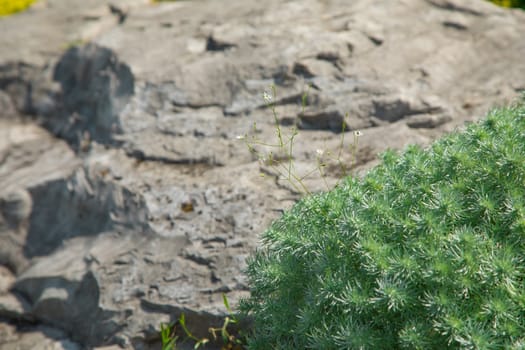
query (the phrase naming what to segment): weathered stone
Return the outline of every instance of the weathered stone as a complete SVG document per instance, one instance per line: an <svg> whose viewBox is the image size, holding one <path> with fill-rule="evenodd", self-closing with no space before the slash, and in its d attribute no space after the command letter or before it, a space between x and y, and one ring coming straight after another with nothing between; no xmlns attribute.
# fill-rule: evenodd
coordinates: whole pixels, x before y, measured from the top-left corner
<svg viewBox="0 0 525 350"><path fill-rule="evenodd" d="M507 11L480 0L405 0L371 3L364 0L245 1L228 4L212 0L151 3L140 0L114 0L109 7L104 0L39 2L32 10L0 21L0 109L0 265L6 266L0 276L0 349L25 349L38 344L51 349L101 348L115 346L138 349L158 349L160 323L175 321L184 313L192 333L205 337L210 326L220 327L224 313L223 292L233 306L250 291L242 271L258 243L258 235L306 190L314 192L331 188L342 175L363 173L377 162L377 154L387 148L400 149L411 142L424 146L447 131L481 117L494 105L511 102L523 88L525 45L520 35L525 31L525 15L518 11ZM292 168L287 152L293 139ZM292 184L290 171L302 180ZM70 47L82 41L93 41L87 45Z"/></svg>
<svg viewBox="0 0 525 350"><path fill-rule="evenodd" d="M0 110L4 118L7 117L13 116L17 115L15 107L10 97L6 92L0 91Z"/></svg>
<svg viewBox="0 0 525 350"><path fill-rule="evenodd" d="M21 321L19 320L33 321L32 317L28 315L30 315L30 307L28 303L22 297L18 296L18 297L10 293L5 295L0 295L0 317L5 319L16 320Z"/></svg>
<svg viewBox="0 0 525 350"><path fill-rule="evenodd" d="M45 326L39 326L35 328L19 327L4 323L0 323L0 350L34 350L36 345L39 349L52 350L81 350L82 346L68 339L68 337L66 333L60 330Z"/></svg>
<svg viewBox="0 0 525 350"><path fill-rule="evenodd" d="M345 116L337 110L325 110L317 113L307 112L301 114L300 117L301 122L300 127L303 129L312 129L329 130L335 132L339 132L344 131Z"/></svg>
<svg viewBox="0 0 525 350"><path fill-rule="evenodd" d="M0 266L0 295L7 293L15 281L16 279L12 272L4 266Z"/></svg>
<svg viewBox="0 0 525 350"><path fill-rule="evenodd" d="M16 112L30 115L49 116L53 115L57 109L57 98L58 90L56 84L49 81L49 77L50 73L48 69L39 67L21 62L13 63L11 62L4 65L0 65L0 87L6 92L12 101L15 108ZM17 113L10 107L11 103L7 102L6 110L0 110L0 117L5 116L12 116Z"/></svg>
<svg viewBox="0 0 525 350"><path fill-rule="evenodd" d="M8 192L0 193L0 233L3 243L0 249L0 263L9 267L14 271L18 271L23 268L25 264L25 260L21 253L27 240L27 232L30 215L32 211L32 200L30 194L24 189L18 189Z"/></svg>
<svg viewBox="0 0 525 350"><path fill-rule="evenodd" d="M44 124L59 136L73 142L80 142L83 135L88 135L89 139L105 144L111 140L111 135L121 130L118 116L134 92L134 78L128 66L118 61L117 57L108 49L99 47L93 43L80 48L74 47L68 50L60 59L54 69L53 79L61 84L62 90L63 117L56 120L46 120Z"/></svg>
<svg viewBox="0 0 525 350"><path fill-rule="evenodd" d="M451 116L447 114L419 114L408 117L406 121L407 125L413 128L435 128L452 120Z"/></svg>
<svg viewBox="0 0 525 350"><path fill-rule="evenodd" d="M30 195L25 189L19 189L4 194L0 199L0 209L4 222L7 226L7 229L16 231L24 227L21 226L26 225L32 210L32 200ZM25 239L21 240L25 242Z"/></svg>

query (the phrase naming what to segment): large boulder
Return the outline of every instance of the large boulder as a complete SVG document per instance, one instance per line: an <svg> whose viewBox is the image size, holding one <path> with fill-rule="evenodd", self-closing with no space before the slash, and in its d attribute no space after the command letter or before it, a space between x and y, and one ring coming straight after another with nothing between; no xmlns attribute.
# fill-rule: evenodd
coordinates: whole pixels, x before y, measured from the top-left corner
<svg viewBox="0 0 525 350"><path fill-rule="evenodd" d="M209 326L220 326L225 311L221 297L224 292L233 305L250 291L243 272L246 259L258 246L258 234L301 196L300 186L294 186L268 162L260 161L271 150L277 158L286 161L287 153L260 143L274 143L277 124L285 137L300 129L294 140L294 169L311 192L327 189L348 171L359 175L377 162L376 154L386 148L401 148L410 143L425 145L442 134L486 114L490 107L512 101L525 87L524 12L502 9L482 0L420 0L379 2L250 0L228 3L210 0L157 3L117 0L109 7L103 0L38 2L30 11L0 20L0 96L0 321L0 349L24 348L34 340L56 349L90 348L115 345L143 350L158 345L160 323L177 320L183 312L196 335L206 335ZM321 175L313 170L320 155L326 164ZM257 154L249 153L245 142L254 141ZM354 138L353 131L362 131L362 137ZM273 103L276 118L266 102Z"/></svg>

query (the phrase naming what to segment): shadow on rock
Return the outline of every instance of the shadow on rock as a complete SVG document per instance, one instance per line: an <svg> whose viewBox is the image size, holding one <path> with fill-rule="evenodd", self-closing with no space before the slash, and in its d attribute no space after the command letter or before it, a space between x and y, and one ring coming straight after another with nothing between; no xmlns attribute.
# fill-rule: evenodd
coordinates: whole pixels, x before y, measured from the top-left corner
<svg viewBox="0 0 525 350"><path fill-rule="evenodd" d="M59 248L67 239L79 236L95 236L105 231L134 227L143 227L139 231L145 231L145 215L142 211L140 200L126 189L110 182L100 181L87 177L82 168L71 179L60 179L32 189L33 209L29 219L30 223L23 254L28 258L47 255Z"/></svg>
<svg viewBox="0 0 525 350"><path fill-rule="evenodd" d="M63 111L56 119L50 117L44 124L56 134L74 144L80 140L87 138L105 144L112 140L111 135L120 131L118 116L134 92L134 78L129 66L119 61L116 56L111 50L92 44L88 44L82 47L74 47L70 49L61 57L54 70L53 79L62 86L62 96L61 100Z"/></svg>

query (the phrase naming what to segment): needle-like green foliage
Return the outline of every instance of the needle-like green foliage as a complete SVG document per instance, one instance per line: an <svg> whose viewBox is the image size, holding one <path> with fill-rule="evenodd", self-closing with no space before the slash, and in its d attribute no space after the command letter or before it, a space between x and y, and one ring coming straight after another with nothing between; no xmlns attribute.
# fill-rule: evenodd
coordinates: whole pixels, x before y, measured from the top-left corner
<svg viewBox="0 0 525 350"><path fill-rule="evenodd" d="M249 262L248 273L252 296L241 303L241 309L255 319L248 349L525 349L525 105L519 104L512 107L492 111L484 121L469 125L466 130L448 135L425 150L411 145L401 156L390 150L382 155L382 164L373 169L361 180L350 177L330 192L306 197L287 212L264 233L262 247Z"/></svg>

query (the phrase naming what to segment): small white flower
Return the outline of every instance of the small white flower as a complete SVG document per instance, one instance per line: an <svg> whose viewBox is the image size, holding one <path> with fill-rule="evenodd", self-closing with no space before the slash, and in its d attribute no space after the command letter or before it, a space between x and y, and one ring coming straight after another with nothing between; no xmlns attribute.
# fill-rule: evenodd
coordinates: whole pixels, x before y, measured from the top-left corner
<svg viewBox="0 0 525 350"><path fill-rule="evenodd" d="M244 140L246 137L246 135L237 135L236 138L238 140Z"/></svg>
<svg viewBox="0 0 525 350"><path fill-rule="evenodd" d="M317 148L316 153L318 157L322 157L324 154L324 150L320 149L318 149Z"/></svg>
<svg viewBox="0 0 525 350"><path fill-rule="evenodd" d="M355 137L359 137L363 135L363 133L361 131L357 130L355 132L354 130L354 135Z"/></svg>
<svg viewBox="0 0 525 350"><path fill-rule="evenodd" d="M263 94L263 99L268 103L272 101L272 98L271 94L266 91L264 91Z"/></svg>

